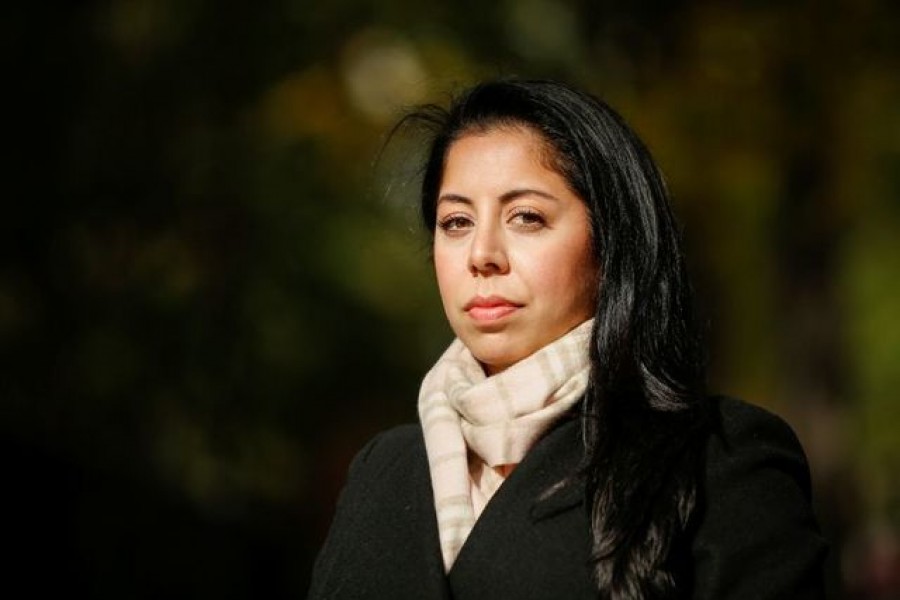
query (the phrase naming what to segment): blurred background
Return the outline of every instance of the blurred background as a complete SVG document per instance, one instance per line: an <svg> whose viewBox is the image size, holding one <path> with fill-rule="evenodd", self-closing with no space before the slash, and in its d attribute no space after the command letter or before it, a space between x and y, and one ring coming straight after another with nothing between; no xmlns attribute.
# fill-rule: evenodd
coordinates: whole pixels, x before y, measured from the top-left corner
<svg viewBox="0 0 900 600"><path fill-rule="evenodd" d="M900 5L886 0L806 2L614 2L575 0L442 1L380 0L214 2L207 0L86 0L62 3L13 2L2 10L5 150L0 243L0 479L3 483L3 538L13 555L3 585L94 598L302 598L350 458L375 431L414 419L419 380L449 341L415 211L416 142L399 139L376 161L387 131L406 105L437 100L480 78L510 74L564 79L607 98L642 134L665 171L685 230L697 288L711 324L712 387L777 411L795 427L810 456L818 514L832 546L827 575L831 598L900 598L900 322Z"/></svg>

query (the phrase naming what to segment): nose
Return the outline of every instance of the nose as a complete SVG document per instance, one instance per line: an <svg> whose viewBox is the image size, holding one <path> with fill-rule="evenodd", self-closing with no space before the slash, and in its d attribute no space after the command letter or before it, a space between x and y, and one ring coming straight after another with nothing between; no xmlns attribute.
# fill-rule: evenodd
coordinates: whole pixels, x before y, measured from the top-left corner
<svg viewBox="0 0 900 600"><path fill-rule="evenodd" d="M473 276L482 275L482 276L503 274L509 271L509 262L502 233L491 227L476 228L470 249L469 264L469 270Z"/></svg>

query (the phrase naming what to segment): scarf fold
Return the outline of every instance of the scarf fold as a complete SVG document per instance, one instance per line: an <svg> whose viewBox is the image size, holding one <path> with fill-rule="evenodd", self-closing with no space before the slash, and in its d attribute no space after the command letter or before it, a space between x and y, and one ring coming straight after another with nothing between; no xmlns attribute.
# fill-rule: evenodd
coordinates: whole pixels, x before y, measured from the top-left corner
<svg viewBox="0 0 900 600"><path fill-rule="evenodd" d="M502 482L511 465L518 464L538 439L581 398L587 386L589 371L588 348L593 320L588 320L558 339L498 374L487 378L482 367L462 342L456 338L425 377L420 390L418 408L428 457L444 565L448 572L486 502Z"/></svg>

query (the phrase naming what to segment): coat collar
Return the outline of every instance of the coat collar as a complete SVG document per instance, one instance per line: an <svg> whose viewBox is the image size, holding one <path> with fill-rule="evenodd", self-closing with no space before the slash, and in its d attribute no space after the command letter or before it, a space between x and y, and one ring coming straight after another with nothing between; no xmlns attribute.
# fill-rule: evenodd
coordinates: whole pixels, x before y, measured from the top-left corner
<svg viewBox="0 0 900 600"><path fill-rule="evenodd" d="M581 506L585 498L584 482L576 474L583 452L579 434L579 420L571 419L560 425L535 447L519 468L524 467L521 481L515 481L514 487L522 487L522 494L536 494L530 513L533 522L537 522Z"/></svg>

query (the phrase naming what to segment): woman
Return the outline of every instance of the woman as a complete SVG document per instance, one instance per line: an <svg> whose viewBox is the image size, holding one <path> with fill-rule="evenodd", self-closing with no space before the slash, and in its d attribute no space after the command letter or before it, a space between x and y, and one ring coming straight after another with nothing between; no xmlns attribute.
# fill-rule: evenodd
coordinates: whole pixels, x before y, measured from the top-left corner
<svg viewBox="0 0 900 600"><path fill-rule="evenodd" d="M749 404L705 395L703 359L680 242L662 178L644 145L614 111L594 97L554 82L506 80L477 85L457 98L448 111L428 106L406 119L431 125L433 136L425 167L421 197L423 221L432 233L434 266L446 316L457 338L423 380L419 401L420 424L396 428L373 439L353 461L329 536L316 562L309 598L783 598L821 598L821 567L825 549L810 508L808 467L793 432L779 419Z"/></svg>

